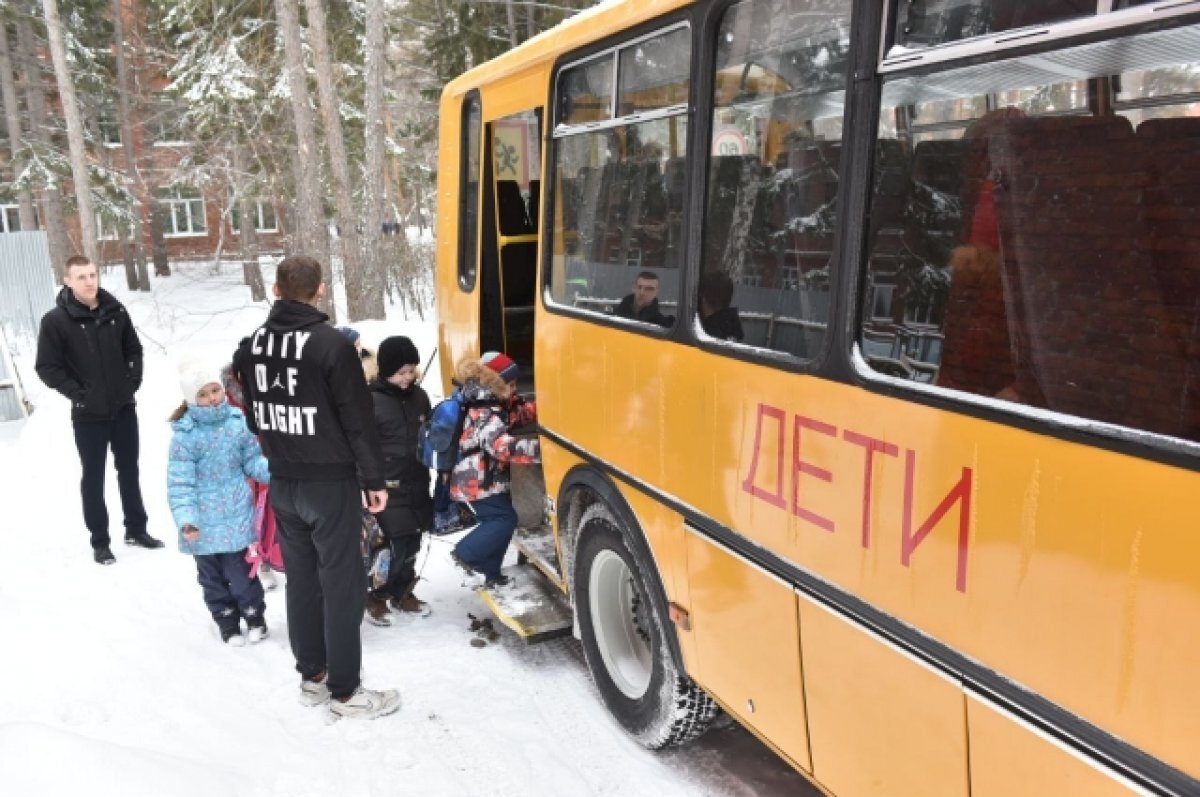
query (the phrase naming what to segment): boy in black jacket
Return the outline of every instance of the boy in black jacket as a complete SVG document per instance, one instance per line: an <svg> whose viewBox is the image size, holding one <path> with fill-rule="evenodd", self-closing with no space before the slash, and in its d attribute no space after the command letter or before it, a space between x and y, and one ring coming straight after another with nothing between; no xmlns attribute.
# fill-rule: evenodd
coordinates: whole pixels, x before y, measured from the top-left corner
<svg viewBox="0 0 1200 797"><path fill-rule="evenodd" d="M386 509L376 516L392 551L387 583L369 593L367 607L369 621L379 625L389 625L388 605L399 611L425 615L429 613L428 606L413 594L417 576L415 565L421 546L423 533L431 528L433 521L433 503L430 492L430 472L418 458L418 430L431 411L430 398L417 382L419 359L417 349L408 337L394 336L383 341L377 351L378 375L370 387L385 458L385 475L388 498Z"/></svg>
<svg viewBox="0 0 1200 797"><path fill-rule="evenodd" d="M40 327L35 368L43 383L71 400L74 436L82 467L81 491L85 523L90 533L94 561L105 566L116 561L110 549L109 518L104 496L107 449L112 448L123 510L126 544L161 549L163 543L146 533L147 519L139 484L139 435L134 396L142 381L144 351L123 304L99 286L98 268L86 257L76 255L66 260L64 286L57 298L56 307L45 314Z"/></svg>
<svg viewBox="0 0 1200 797"><path fill-rule="evenodd" d="M401 698L396 690L366 690L360 683L361 655L360 625L365 601L360 536L363 487L370 512L381 512L386 505L380 445L370 399L354 345L327 322L329 317L315 306L325 293L320 264L308 256L286 257L277 267L274 291L277 298L264 325L253 332L234 354L233 363L247 394L247 425L258 435L272 475L270 499L276 515L288 580L286 598L290 644L302 677L300 701L313 707L327 702L334 717L371 719L397 710Z"/></svg>

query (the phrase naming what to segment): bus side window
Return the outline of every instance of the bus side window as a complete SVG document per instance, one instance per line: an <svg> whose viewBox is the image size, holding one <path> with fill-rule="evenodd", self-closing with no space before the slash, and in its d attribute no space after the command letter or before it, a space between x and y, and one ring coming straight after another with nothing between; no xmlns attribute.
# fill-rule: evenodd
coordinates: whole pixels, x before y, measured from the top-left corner
<svg viewBox="0 0 1200 797"><path fill-rule="evenodd" d="M679 26L564 71L557 82L558 92L579 95L570 103L560 97L553 165L554 201L551 261L547 276L551 299L556 303L661 328L673 326L679 297L679 255L682 239L683 177L686 173L687 111L691 43L689 27ZM612 59L620 61L618 98L607 97L588 75L613 75ZM588 121L579 109L587 104L601 119L613 114L617 123L597 131L574 123ZM654 120L621 119L614 111L631 114L652 111L665 113Z"/></svg>
<svg viewBox="0 0 1200 797"><path fill-rule="evenodd" d="M1166 323L1171 337L1179 346L1186 362L1182 394L1193 398L1180 408L1181 437L1200 441L1200 337L1196 332L1200 327L1200 258L1196 242L1200 235L1200 183L1195 176L1200 173L1200 117L1152 118L1142 122L1136 128L1137 140L1143 145L1148 185L1143 195L1146 206L1146 226L1155 274L1160 284L1166 307Z"/></svg>
<svg viewBox="0 0 1200 797"><path fill-rule="evenodd" d="M1200 441L1200 254L1200 214L1192 166L1200 161L1200 122L1191 117L1198 84L1193 65L1136 69L1122 59L1111 65L1127 71L1107 76L1102 47L1091 67L1099 76L1026 87L1027 65L1019 58L989 64L974 96L959 96L963 68L917 78L899 78L884 85L871 215L871 240L859 346L867 365L878 373L1154 433Z"/></svg>
<svg viewBox="0 0 1200 797"><path fill-rule="evenodd" d="M804 3L754 0L729 7L720 23L714 81L713 111L696 324L703 337L779 351L804 359L813 358L823 345L827 322L832 251L837 214L847 40L843 34L846 8L834 3L823 11Z"/></svg>
<svg viewBox="0 0 1200 797"><path fill-rule="evenodd" d="M477 93L471 93L464 99L460 172L460 192L462 199L459 235L458 270L458 284L462 290L469 292L474 290L477 272L479 203L480 159L482 128L480 98Z"/></svg>

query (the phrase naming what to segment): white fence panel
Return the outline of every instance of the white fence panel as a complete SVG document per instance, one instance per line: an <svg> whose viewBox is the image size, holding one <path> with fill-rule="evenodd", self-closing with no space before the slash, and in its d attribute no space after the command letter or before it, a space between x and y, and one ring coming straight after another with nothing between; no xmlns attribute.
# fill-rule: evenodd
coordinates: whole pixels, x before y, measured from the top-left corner
<svg viewBox="0 0 1200 797"><path fill-rule="evenodd" d="M49 256L46 233L42 231L32 231L0 234L0 320L6 327L10 344L17 345L17 338L36 339L41 317L54 306L56 290L53 270Z"/></svg>

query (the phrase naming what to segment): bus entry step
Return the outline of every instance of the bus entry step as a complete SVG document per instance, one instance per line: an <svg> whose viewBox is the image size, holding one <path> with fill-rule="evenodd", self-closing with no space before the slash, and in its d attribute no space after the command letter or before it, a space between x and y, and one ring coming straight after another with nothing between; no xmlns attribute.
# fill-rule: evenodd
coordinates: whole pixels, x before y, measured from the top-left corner
<svg viewBox="0 0 1200 797"><path fill-rule="evenodd" d="M512 580L507 586L488 589L480 589L479 593L484 602L497 618L526 642L535 642L568 635L572 632L573 618L572 611L563 593L547 580L537 568L528 563L504 568L502 572Z"/></svg>

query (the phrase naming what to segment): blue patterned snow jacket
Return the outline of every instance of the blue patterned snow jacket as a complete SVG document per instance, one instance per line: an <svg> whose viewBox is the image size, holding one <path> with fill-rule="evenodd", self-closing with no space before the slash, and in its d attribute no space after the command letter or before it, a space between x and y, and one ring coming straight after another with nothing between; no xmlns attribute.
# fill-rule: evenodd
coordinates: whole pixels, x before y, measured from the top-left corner
<svg viewBox="0 0 1200 797"><path fill-rule="evenodd" d="M216 406L188 405L186 413L172 424L174 434L170 443L168 469L168 500L179 535L179 550L190 555L236 552L246 548L255 541L253 522L253 500L247 477L263 483L269 483L268 465L255 437L248 431L242 412L224 401ZM201 538L193 544L183 537L182 528L186 525L196 526Z"/></svg>

